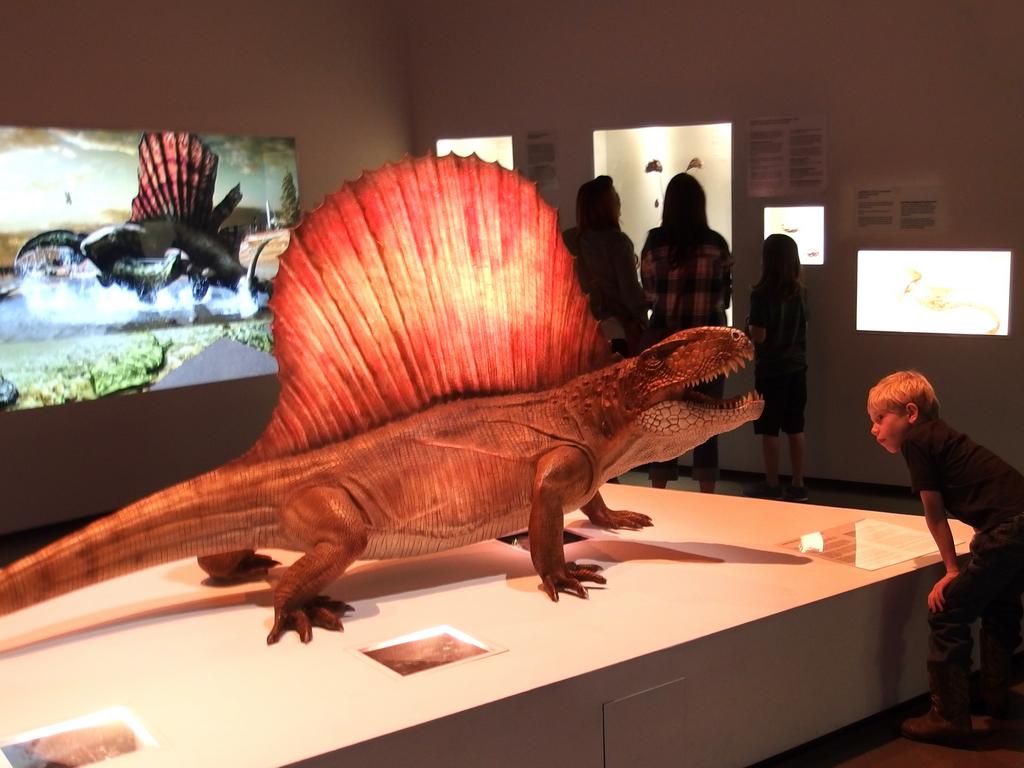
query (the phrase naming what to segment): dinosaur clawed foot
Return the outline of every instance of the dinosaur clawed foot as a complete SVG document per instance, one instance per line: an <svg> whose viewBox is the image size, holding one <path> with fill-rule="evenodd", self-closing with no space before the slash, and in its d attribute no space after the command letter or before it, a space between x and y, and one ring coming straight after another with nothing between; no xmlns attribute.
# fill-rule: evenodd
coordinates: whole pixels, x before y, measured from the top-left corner
<svg viewBox="0 0 1024 768"><path fill-rule="evenodd" d="M265 577L270 569L281 564L280 562L268 556L255 553L246 556L238 565L232 574L225 579L227 580L246 581L259 579Z"/></svg>
<svg viewBox="0 0 1024 768"><path fill-rule="evenodd" d="M575 595L583 599L588 599L588 592L581 582L585 581L600 584L606 584L606 579L599 573L603 568L595 564L582 564L574 562L565 563L564 570L560 573L547 575L542 577L542 588L555 603L559 600L558 593L563 592Z"/></svg>
<svg viewBox="0 0 1024 768"><path fill-rule="evenodd" d="M275 610L275 622L267 638L268 645L276 643L289 630L295 630L303 643L309 643L312 639L312 628L317 627L333 631L343 631L341 616L354 609L349 604L322 596L317 596L305 604L293 609L280 608Z"/></svg>
<svg viewBox="0 0 1024 768"><path fill-rule="evenodd" d="M199 564L210 576L206 583L214 586L225 585L257 580L264 578L270 569L281 564L277 560L265 555L258 554L252 551L226 553L209 556L198 557Z"/></svg>
<svg viewBox="0 0 1024 768"><path fill-rule="evenodd" d="M592 523L599 527L607 529L616 529L639 530L644 527L653 526L653 520L646 514L625 510L613 510L605 508L597 510L587 515Z"/></svg>

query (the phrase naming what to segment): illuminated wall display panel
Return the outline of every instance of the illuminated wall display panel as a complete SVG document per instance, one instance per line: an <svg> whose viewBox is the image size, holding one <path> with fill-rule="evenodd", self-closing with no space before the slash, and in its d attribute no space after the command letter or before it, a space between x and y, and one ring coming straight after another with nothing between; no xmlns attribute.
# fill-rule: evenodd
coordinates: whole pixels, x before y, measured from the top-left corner
<svg viewBox="0 0 1024 768"><path fill-rule="evenodd" d="M622 228L633 241L639 254L648 230L661 224L661 206L665 187L673 176L686 170L699 181L705 190L709 225L732 243L732 198L731 123L594 131L594 175L611 175L622 200ZM571 226L575 222L563 221L563 226Z"/></svg>
<svg viewBox="0 0 1024 768"><path fill-rule="evenodd" d="M856 330L975 335L1008 335L1011 262L1011 251L925 250L863 250L858 252L857 301Z"/></svg>
<svg viewBox="0 0 1024 768"><path fill-rule="evenodd" d="M787 234L796 241L799 249L801 265L819 265L824 263L825 252L824 241L824 206L783 206L783 207L764 207L764 237L774 234Z"/></svg>
<svg viewBox="0 0 1024 768"><path fill-rule="evenodd" d="M265 373L271 345L267 301L279 254L288 243L288 227L299 219L295 145L289 138L6 127L0 129L0 410L24 409L143 390L160 383L169 386ZM230 360L168 376L219 341L214 356L231 347ZM258 359L260 371L246 365Z"/></svg>
<svg viewBox="0 0 1024 768"><path fill-rule="evenodd" d="M509 136L501 136L455 139L439 139L436 144L436 152L439 157L452 153L464 157L475 154L483 160L489 162L496 162L506 169L513 170L513 137Z"/></svg>

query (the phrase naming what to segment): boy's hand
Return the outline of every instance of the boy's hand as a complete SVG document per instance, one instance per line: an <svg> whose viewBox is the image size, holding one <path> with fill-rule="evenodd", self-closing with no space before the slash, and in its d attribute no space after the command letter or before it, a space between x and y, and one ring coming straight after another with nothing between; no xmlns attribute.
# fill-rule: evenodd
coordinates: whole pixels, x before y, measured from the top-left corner
<svg viewBox="0 0 1024 768"><path fill-rule="evenodd" d="M931 490L921 490L920 495L924 509L926 523L939 551L946 573L934 586L928 595L928 604L930 611L934 613L944 609L945 601L944 591L947 585L960 574L954 540L946 516L944 501L940 492Z"/></svg>
<svg viewBox="0 0 1024 768"><path fill-rule="evenodd" d="M960 574L957 572L951 572L942 577L933 587L928 596L928 605L931 612L935 613L943 610L945 602L944 590L949 583Z"/></svg>

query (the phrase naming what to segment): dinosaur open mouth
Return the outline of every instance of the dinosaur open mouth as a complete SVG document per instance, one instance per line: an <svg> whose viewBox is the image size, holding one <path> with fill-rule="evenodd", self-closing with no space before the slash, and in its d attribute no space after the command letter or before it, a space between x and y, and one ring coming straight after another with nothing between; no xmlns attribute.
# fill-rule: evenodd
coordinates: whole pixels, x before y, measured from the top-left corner
<svg viewBox="0 0 1024 768"><path fill-rule="evenodd" d="M686 390L676 399L716 410L737 410L760 400L760 396L755 392L751 392L725 399L714 398L694 390Z"/></svg>

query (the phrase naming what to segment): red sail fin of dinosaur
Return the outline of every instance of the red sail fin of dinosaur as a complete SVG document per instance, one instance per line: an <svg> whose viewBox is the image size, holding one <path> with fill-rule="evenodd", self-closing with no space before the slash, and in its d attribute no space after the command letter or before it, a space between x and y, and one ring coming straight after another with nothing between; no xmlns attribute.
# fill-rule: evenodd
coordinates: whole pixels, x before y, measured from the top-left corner
<svg viewBox="0 0 1024 768"><path fill-rule="evenodd" d="M292 454L343 440L452 398L542 390L612 362L612 357L575 278L572 259L559 236L555 211L542 201L533 184L493 163L451 156L411 159L368 173L331 196L293 231L288 249L282 256L271 302L276 355L280 366L281 397L269 425L246 458L258 459Z"/></svg>
<svg viewBox="0 0 1024 768"><path fill-rule="evenodd" d="M198 229L206 228L213 206L213 196L217 173L217 156L194 134L183 132L143 133L139 146L138 195L133 199L130 221L138 222L156 219L170 218L187 223Z"/></svg>

